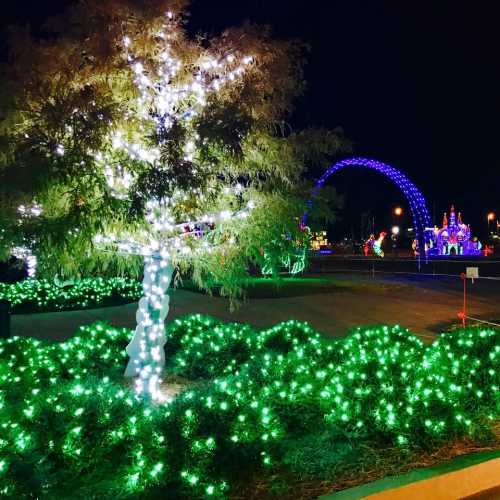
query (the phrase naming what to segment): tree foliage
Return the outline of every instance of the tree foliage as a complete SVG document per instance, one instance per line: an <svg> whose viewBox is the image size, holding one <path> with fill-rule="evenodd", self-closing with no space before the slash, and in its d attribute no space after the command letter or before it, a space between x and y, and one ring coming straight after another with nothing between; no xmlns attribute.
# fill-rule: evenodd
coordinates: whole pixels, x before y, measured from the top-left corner
<svg viewBox="0 0 500 500"><path fill-rule="evenodd" d="M0 241L4 253L17 244L29 245L39 258L41 274L81 275L91 272L118 271L139 272L138 259L104 253L95 248L91 238L99 233L137 234L146 229L145 206L148 199L168 199L180 192L186 196L173 209L177 221L194 220L200 214L224 208L237 209L224 195L224 187L239 182L246 188L240 202L254 199L257 205L248 219L230 230L220 226L216 251L188 262L175 262L178 266L191 271L202 287L215 279L223 284L223 291L235 295L249 263L260 263L266 242L292 234L300 237L297 221L303 209L302 175L309 164L322 164L345 144L340 132L314 129L285 133L284 122L293 110L293 102L303 91L304 46L298 42L272 39L269 29L248 24L227 30L214 38L192 37L186 28L187 2L183 0L110 0L82 0L62 16L48 21L44 39L35 38L26 30L14 30L11 39L11 62L6 73L7 93L0 124L0 220L3 230ZM133 39L134 57L153 75L164 50L166 16L169 20L167 34L169 50L183 64L174 79L179 86L209 58L219 60L251 54L252 64L230 85L222 85L218 92L209 94L201 113L191 119L177 119L167 127L150 126L159 111L150 105L146 121L138 106L140 97L124 42L125 37ZM121 200L111 194L103 169L101 158L134 174L131 195ZM119 129L130 140L160 151L157 161L150 162L121 153L112 147L112 137ZM44 207L41 217L19 219L18 206L36 201ZM196 137L194 155L186 159L185 147L188 137ZM219 242L230 240L231 246Z"/></svg>

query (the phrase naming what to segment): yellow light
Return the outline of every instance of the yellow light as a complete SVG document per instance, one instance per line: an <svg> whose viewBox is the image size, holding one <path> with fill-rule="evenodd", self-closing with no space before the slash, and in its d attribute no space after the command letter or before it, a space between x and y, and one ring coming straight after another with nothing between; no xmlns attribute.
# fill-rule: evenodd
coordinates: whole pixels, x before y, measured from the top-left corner
<svg viewBox="0 0 500 500"><path fill-rule="evenodd" d="M394 214L397 216L401 216L403 212L403 209L400 207L396 207L394 210Z"/></svg>
<svg viewBox="0 0 500 500"><path fill-rule="evenodd" d="M490 221L494 220L495 216L495 213L491 212L487 214L487 220Z"/></svg>

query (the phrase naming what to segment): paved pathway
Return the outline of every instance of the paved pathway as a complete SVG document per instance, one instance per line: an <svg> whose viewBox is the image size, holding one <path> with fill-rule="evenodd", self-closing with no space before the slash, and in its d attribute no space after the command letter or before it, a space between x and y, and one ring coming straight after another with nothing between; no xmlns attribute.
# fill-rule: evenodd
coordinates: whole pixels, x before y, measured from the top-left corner
<svg viewBox="0 0 500 500"><path fill-rule="evenodd" d="M250 299L241 307L231 314L227 300L184 290L175 290L172 294L170 319L196 312L212 315L228 321L248 322L258 327L267 327L277 322L293 318L309 322L314 328L328 336L343 336L352 327L363 324L398 323L408 328L428 341L457 319L457 312L461 307L461 284L456 280L448 282L427 280L409 281L401 277L380 279L375 282L368 277L335 276L335 280L343 281L348 286L326 293L280 298ZM25 315L13 315L12 320L12 334L32 336L54 340L63 340L73 335L79 325L91 323L98 320L105 320L117 326L135 327L136 303L128 305L91 310ZM469 315L477 317L490 318L500 318L500 283L476 283L471 291Z"/></svg>
<svg viewBox="0 0 500 500"><path fill-rule="evenodd" d="M500 499L500 450L491 450L461 456L443 463L438 463L429 467L417 468L405 474L390 476L365 484L319 497L319 500L358 500L362 499L379 500L454 500L458 499L495 500Z"/></svg>

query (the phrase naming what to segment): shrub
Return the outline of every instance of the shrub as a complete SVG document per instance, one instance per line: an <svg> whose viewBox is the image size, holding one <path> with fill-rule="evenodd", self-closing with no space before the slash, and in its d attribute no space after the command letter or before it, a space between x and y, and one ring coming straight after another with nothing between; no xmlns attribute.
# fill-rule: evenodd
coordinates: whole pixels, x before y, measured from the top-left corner
<svg viewBox="0 0 500 500"><path fill-rule="evenodd" d="M194 315L181 320L176 320L168 330L166 351L170 361L170 366L173 372L191 379L206 378L211 378L236 372L240 365L246 362L255 348L256 334L248 325L234 323L230 324L223 324L207 316Z"/></svg>
<svg viewBox="0 0 500 500"><path fill-rule="evenodd" d="M38 279L29 279L13 284L0 283L0 299L8 300L11 304L14 313L25 313L70 310L104 306L136 301L142 296L142 286L138 281L126 278L87 278L65 284L60 284L54 280Z"/></svg>
<svg viewBox="0 0 500 500"><path fill-rule="evenodd" d="M82 328L78 336L60 345L20 338L0 341L0 494L12 498L157 498L168 492L169 498L220 498L231 494L231 486L267 469L287 467L295 474L323 477L356 465L359 450L376 448L377 443L406 450L432 446L444 440L462 436L482 437L499 417L500 331L488 329L467 329L444 335L429 347L398 326L359 328L337 342L326 341L307 325L290 321L259 332L241 324L224 324L212 318L197 315L175 321L170 327L166 351L169 370L204 380L184 391L171 404L155 406L137 400L122 376L126 361L125 347L132 333L126 329L117 329L101 323Z"/></svg>

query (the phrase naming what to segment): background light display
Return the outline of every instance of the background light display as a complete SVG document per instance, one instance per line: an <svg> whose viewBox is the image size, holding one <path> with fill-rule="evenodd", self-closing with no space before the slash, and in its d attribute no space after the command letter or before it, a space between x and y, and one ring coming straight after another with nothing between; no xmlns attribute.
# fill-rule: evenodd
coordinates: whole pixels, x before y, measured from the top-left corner
<svg viewBox="0 0 500 500"><path fill-rule="evenodd" d="M460 256L461 255L481 255L481 250L482 246L477 237L473 238L471 234L471 227L463 222L461 213L455 214L454 206L452 204L448 219L446 211L443 216L442 228L435 227L427 232L426 251L428 255Z"/></svg>
<svg viewBox="0 0 500 500"><path fill-rule="evenodd" d="M334 173L341 169L348 167L357 167L368 168L379 172L387 177L399 187L405 196L410 206L416 238L419 243L420 248L424 248L425 242L425 230L431 226L431 219L423 195L413 183L409 180L407 176L397 169L382 162L372 159L357 157L342 160L330 166L318 180L313 191L311 200L308 203L309 208L312 206L314 199L328 178ZM302 219L302 225L306 226L308 214L309 213L305 212Z"/></svg>

